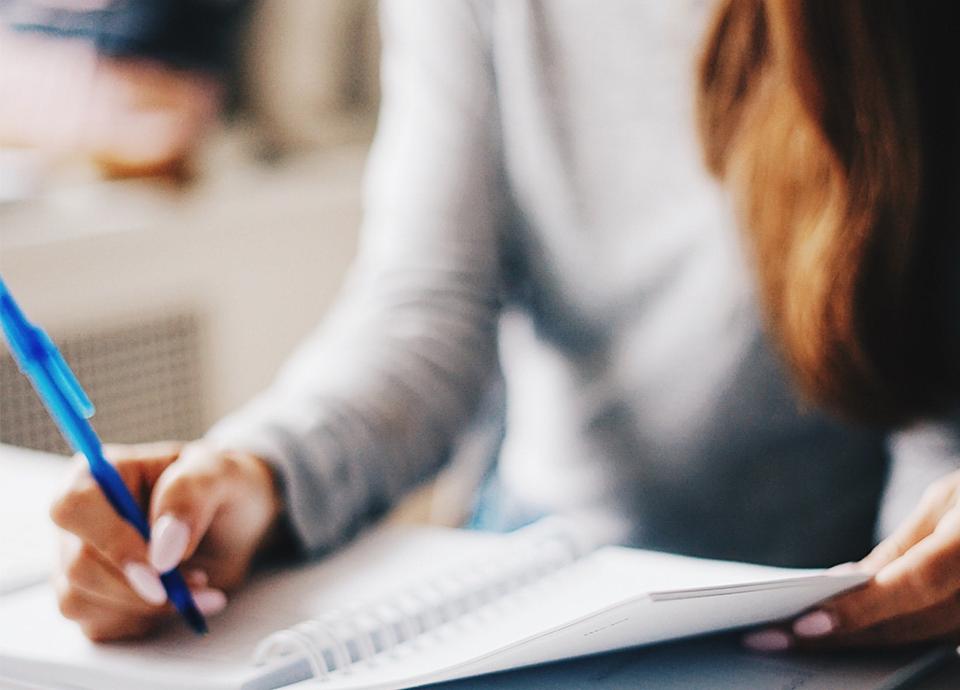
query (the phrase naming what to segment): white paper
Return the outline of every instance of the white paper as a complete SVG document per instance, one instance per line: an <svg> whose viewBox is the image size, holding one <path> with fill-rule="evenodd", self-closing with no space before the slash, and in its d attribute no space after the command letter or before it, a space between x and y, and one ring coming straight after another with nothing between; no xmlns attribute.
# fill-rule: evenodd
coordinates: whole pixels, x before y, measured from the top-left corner
<svg viewBox="0 0 960 690"><path fill-rule="evenodd" d="M829 595L857 584L861 578L702 560L616 547L605 547L403 645L327 678L290 686L300 688L400 688L771 620L797 613ZM395 594L472 563L509 564L523 537L437 529L377 531L325 562L261 577L233 599L224 615L211 621L211 635L200 640L176 623L156 640L119 645L93 645L57 613L51 592L45 585L0 598L0 673L61 687L71 684L100 690L190 688L211 690L260 686L255 682L267 669L251 667L251 655L258 642L270 633L358 602L390 601ZM544 535L535 529L528 534L539 539Z"/></svg>
<svg viewBox="0 0 960 690"><path fill-rule="evenodd" d="M393 659L387 658L374 665L362 665L347 673L333 673L330 679L310 681L292 687L298 690L393 689L469 676L780 619L797 613L825 598L863 582L864 576L836 576L817 571L783 569L745 564L703 560L617 547L605 547L549 578L423 640L418 648ZM729 585L742 585L730 592Z"/></svg>
<svg viewBox="0 0 960 690"><path fill-rule="evenodd" d="M257 577L230 601L224 614L209 620L210 634L202 638L193 634L177 619L159 636L143 642L99 644L90 643L75 624L59 615L51 587L41 584L0 598L0 678L21 678L60 689L71 686L101 690L163 690L188 687L192 690L237 689L261 675L265 670L252 666L252 653L257 643L272 632L354 601L388 593L421 580L428 575L496 547L501 539L496 535L436 529L386 528L368 535L342 552L322 562Z"/></svg>
<svg viewBox="0 0 960 690"><path fill-rule="evenodd" d="M57 492L64 482L70 464L67 458L0 444L0 594L43 581L51 571L56 547L56 530L49 516L49 510Z"/></svg>

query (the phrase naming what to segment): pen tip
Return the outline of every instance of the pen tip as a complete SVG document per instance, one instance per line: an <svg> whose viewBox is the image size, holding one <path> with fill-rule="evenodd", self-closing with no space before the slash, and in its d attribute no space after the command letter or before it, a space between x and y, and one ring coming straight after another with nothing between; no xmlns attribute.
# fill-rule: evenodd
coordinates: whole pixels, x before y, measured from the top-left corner
<svg viewBox="0 0 960 690"><path fill-rule="evenodd" d="M191 628L199 635L206 635L208 632L208 627L203 616L195 606L191 606L186 608L181 612Z"/></svg>
<svg viewBox="0 0 960 690"><path fill-rule="evenodd" d="M181 575L175 569L161 575L160 578L166 590L170 600L192 629L199 634L205 634L208 630L204 617L194 601Z"/></svg>

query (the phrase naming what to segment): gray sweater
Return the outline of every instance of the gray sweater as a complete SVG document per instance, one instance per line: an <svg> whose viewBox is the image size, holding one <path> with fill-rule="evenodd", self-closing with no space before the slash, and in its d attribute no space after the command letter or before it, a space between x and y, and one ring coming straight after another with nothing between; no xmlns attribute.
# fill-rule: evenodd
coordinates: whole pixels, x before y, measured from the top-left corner
<svg viewBox="0 0 960 690"><path fill-rule="evenodd" d="M758 313L751 273L721 189L703 172L692 120L693 63L711 6L699 0L524 0L384 2L383 107L366 179L365 216L359 256L334 312L283 369L274 386L209 432L216 444L255 452L275 464L283 482L292 529L308 552L329 548L457 454L465 434L481 435L486 424L496 439L500 481L511 500L536 512L572 511L596 515L623 542L700 555L791 565L826 565L860 557L872 545L882 507L881 531L904 515L928 481L960 465L960 443L954 426L934 423L891 438L877 431L844 426L798 400Z"/></svg>

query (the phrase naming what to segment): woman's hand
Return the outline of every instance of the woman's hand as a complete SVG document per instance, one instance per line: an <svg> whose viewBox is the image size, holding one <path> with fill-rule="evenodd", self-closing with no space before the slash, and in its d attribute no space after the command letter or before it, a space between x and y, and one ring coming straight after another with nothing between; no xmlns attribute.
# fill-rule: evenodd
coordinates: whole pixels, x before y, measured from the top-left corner
<svg viewBox="0 0 960 690"><path fill-rule="evenodd" d="M98 641L143 636L176 613L167 600L158 575L184 563L183 571L200 611L211 616L226 606L225 591L240 584L255 554L269 537L282 507L271 471L263 461L247 454L218 452L200 442L185 445L163 444L109 447L104 451L148 514L151 525L151 542L146 544L135 529L116 514L89 473L85 462L80 461L69 485L51 508L51 517L62 529L60 566L55 578L60 609L65 616L78 622L88 638Z"/></svg>
<svg viewBox="0 0 960 690"><path fill-rule="evenodd" d="M915 511L895 533L880 544L864 560L849 566L873 574L873 579L864 587L826 602L818 609L799 618L786 628L773 628L748 634L745 639L746 646L763 651L780 651L791 647L814 648L849 646L889 646L936 640L960 642L960 471L956 471L931 484Z"/></svg>

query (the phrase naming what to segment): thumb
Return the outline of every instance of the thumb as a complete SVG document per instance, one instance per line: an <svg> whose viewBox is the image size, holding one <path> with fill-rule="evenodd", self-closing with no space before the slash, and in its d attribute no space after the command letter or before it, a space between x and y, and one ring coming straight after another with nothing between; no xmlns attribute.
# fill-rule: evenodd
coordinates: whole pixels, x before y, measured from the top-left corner
<svg viewBox="0 0 960 690"><path fill-rule="evenodd" d="M203 444L186 445L178 458L165 469L156 482L151 498L151 511L152 524L148 555L150 563L159 572L164 573L173 569L194 553L211 524L223 499L223 483L216 472L217 454Z"/></svg>
<svg viewBox="0 0 960 690"><path fill-rule="evenodd" d="M930 485L924 493L919 503L893 533L877 545L861 562L861 566L869 572L877 572L902 556L915 545L933 533L942 517L952 505L953 487L944 481L938 481Z"/></svg>

